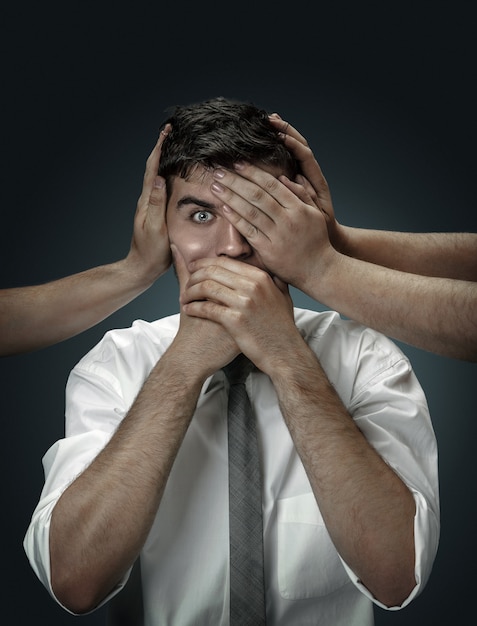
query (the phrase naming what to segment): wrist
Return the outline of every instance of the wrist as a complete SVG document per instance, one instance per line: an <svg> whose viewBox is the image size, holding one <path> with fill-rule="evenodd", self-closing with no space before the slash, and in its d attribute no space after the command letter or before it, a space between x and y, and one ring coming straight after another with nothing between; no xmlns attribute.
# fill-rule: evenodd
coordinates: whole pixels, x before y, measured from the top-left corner
<svg viewBox="0 0 477 626"><path fill-rule="evenodd" d="M134 252L130 251L126 257L117 263L126 283L136 288L139 293L147 289L165 272L167 268L159 268L158 264L144 262L144 259L138 257Z"/></svg>
<svg viewBox="0 0 477 626"><path fill-rule="evenodd" d="M310 263L309 269L305 274L303 284L299 288L311 297L328 306L330 306L328 302L329 297L336 286L336 282L340 275L341 269L345 255L338 251L333 246L329 245L321 250L315 260Z"/></svg>
<svg viewBox="0 0 477 626"><path fill-rule="evenodd" d="M183 393L195 393L199 394L202 387L209 375L199 364L199 359L194 359L190 351L184 351L173 342L160 359L155 368L156 376L157 374L166 385L168 380Z"/></svg>
<svg viewBox="0 0 477 626"><path fill-rule="evenodd" d="M200 389L209 376L215 373L221 367L214 367L208 359L204 359L204 354L203 350L195 350L190 341L182 340L178 333L161 360L167 368L169 372L172 372L174 377L179 377L187 388L197 387Z"/></svg>
<svg viewBox="0 0 477 626"><path fill-rule="evenodd" d="M379 232L380 236L383 231L376 231L368 229L346 226L340 226L339 248L336 249L344 255L359 260L373 262L373 254L376 244L376 239L375 234ZM381 238L379 236L378 242Z"/></svg>
<svg viewBox="0 0 477 626"><path fill-rule="evenodd" d="M280 359L275 359L273 366L268 374L270 377L275 388L280 395L280 390L286 389L290 392L295 389L300 394L307 386L311 376L316 376L317 370L322 371L316 356L301 336L301 345L296 347L293 351L287 352L286 358Z"/></svg>
<svg viewBox="0 0 477 626"><path fill-rule="evenodd" d="M349 226L342 225L336 222L332 243L335 249L339 252L348 256L354 256L353 251L356 247L355 237L357 229Z"/></svg>

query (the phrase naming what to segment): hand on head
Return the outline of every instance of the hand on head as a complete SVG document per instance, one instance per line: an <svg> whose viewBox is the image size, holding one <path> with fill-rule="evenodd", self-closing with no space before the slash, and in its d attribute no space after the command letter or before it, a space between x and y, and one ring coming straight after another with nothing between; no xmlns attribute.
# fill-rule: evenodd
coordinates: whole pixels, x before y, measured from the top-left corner
<svg viewBox="0 0 477 626"><path fill-rule="evenodd" d="M302 290L308 278L316 273L321 264L325 261L326 253L331 249L324 212L317 207L315 191L302 175L295 182L280 173L263 169L254 165L240 163L232 170L219 169L214 172L215 181L210 188L222 204L224 215L247 240L254 249L267 269L285 281Z"/></svg>
<svg viewBox="0 0 477 626"><path fill-rule="evenodd" d="M318 162L306 139L292 126L281 118L276 112L269 116L270 124L279 131L285 145L293 155L299 164L303 176L296 181L303 185L316 206L322 210L326 218L329 238L335 248L340 249L342 235L339 224L336 220L329 187Z"/></svg>
<svg viewBox="0 0 477 626"><path fill-rule="evenodd" d="M134 221L134 228L128 260L136 264L141 268L146 268L155 278L163 274L171 264L171 257L165 217L167 201L164 179L157 175L160 160L162 144L170 131L170 125L167 125L161 133L157 142L147 160L141 195L138 200Z"/></svg>

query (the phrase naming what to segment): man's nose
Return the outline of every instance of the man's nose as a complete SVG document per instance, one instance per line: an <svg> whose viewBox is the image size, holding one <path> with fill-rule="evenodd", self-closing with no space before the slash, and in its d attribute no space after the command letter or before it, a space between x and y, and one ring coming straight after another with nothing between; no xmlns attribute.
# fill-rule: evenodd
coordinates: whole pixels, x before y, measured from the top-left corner
<svg viewBox="0 0 477 626"><path fill-rule="evenodd" d="M252 254L252 248L246 239L241 234L231 223L224 219L221 224L220 231L217 243L217 256L226 256L239 259L246 258Z"/></svg>

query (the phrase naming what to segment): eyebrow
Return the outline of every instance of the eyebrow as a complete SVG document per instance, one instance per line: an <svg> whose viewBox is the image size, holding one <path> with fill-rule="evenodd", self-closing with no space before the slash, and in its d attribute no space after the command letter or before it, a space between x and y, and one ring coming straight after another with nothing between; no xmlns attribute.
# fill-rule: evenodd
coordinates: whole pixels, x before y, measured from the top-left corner
<svg viewBox="0 0 477 626"><path fill-rule="evenodd" d="M190 204L199 206L206 209L214 209L215 205L211 203L190 195L187 195L178 200L176 208L179 209Z"/></svg>

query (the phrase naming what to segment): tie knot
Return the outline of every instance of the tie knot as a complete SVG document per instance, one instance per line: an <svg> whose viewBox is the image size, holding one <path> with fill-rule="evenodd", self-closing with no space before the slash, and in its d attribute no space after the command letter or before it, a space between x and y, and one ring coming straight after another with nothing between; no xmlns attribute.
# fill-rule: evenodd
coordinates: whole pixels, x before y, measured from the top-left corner
<svg viewBox="0 0 477 626"><path fill-rule="evenodd" d="M223 368L224 373L228 380L230 385L243 384L254 367L253 363L243 354L239 354L236 358Z"/></svg>

